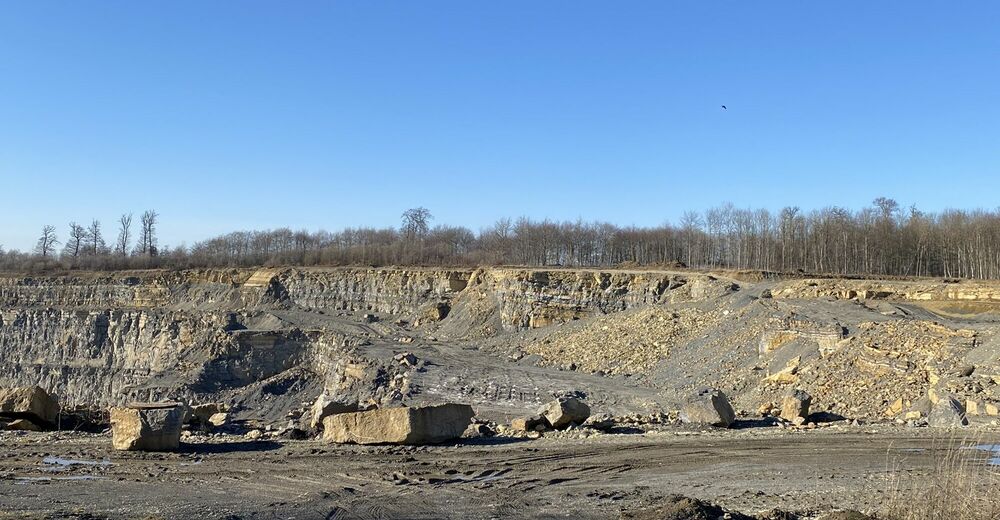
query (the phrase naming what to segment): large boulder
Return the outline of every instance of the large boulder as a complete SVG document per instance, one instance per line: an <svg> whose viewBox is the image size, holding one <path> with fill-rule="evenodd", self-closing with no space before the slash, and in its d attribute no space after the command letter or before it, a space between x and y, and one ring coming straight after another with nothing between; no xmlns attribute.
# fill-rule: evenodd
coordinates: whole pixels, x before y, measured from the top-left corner
<svg viewBox="0 0 1000 520"><path fill-rule="evenodd" d="M217 403L207 403L191 406L186 418L186 422L204 427L209 426L211 417L217 414L226 412L228 408L225 404Z"/></svg>
<svg viewBox="0 0 1000 520"><path fill-rule="evenodd" d="M796 389L788 392L783 398L782 403L780 417L788 421L795 421L795 419L800 417L804 419L808 417L812 398L808 393L800 389Z"/></svg>
<svg viewBox="0 0 1000 520"><path fill-rule="evenodd" d="M0 389L0 417L11 419L25 419L32 422L41 427L51 427L56 426L60 409L57 399L50 395L43 389L37 386Z"/></svg>
<svg viewBox="0 0 1000 520"><path fill-rule="evenodd" d="M563 428L572 424L582 425L590 415L590 407L583 401L574 397L560 397L539 409L538 414L544 417L552 428L559 429Z"/></svg>
<svg viewBox="0 0 1000 520"><path fill-rule="evenodd" d="M950 428L962 427L968 425L964 407L958 400L951 396L946 395L938 397L931 407L928 419L928 424L933 427Z"/></svg>
<svg viewBox="0 0 1000 520"><path fill-rule="evenodd" d="M511 429L521 432L535 431L540 428L543 430L548 429L550 426L547 420L542 415L537 415L533 416L519 417L511 420Z"/></svg>
<svg viewBox="0 0 1000 520"><path fill-rule="evenodd" d="M727 397L722 391L710 388L701 390L689 403L682 408L680 418L683 423L706 424L727 428L735 422L735 413Z"/></svg>
<svg viewBox="0 0 1000 520"><path fill-rule="evenodd" d="M185 415L185 406L179 403L134 403L126 406L111 408L110 419L112 427L112 445L116 450L161 451L170 451L179 448L182 427Z"/></svg>
<svg viewBox="0 0 1000 520"><path fill-rule="evenodd" d="M432 302L425 305L421 308L421 315L422 319L431 322L435 322L443 320L447 317L451 310L450 304L444 300L439 302Z"/></svg>
<svg viewBox="0 0 1000 520"><path fill-rule="evenodd" d="M475 414L471 406L460 404L443 404L434 406L414 407L386 408L362 412L344 413L328 416L323 419L323 439L338 443L377 444L398 444L415 445L439 443L459 438L469 425Z"/></svg>
<svg viewBox="0 0 1000 520"><path fill-rule="evenodd" d="M350 413L359 411L359 406L357 402L346 402L332 397L324 393L317 398L312 407L312 414L310 422L310 427L315 430L322 426L324 419L329 416L344 413Z"/></svg>

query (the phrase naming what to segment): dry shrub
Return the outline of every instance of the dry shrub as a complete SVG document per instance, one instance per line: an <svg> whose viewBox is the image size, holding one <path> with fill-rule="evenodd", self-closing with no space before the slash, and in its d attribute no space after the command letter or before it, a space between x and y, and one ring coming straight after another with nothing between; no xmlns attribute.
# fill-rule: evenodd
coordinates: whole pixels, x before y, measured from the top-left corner
<svg viewBox="0 0 1000 520"><path fill-rule="evenodd" d="M990 465L989 460L999 455L974 448L985 444L982 439L965 437L933 441L931 449L934 456L934 462L929 472L904 472L898 461L890 461L888 485L883 513L878 517L888 520L925 520L929 519L974 520L1000 519L1000 467Z"/></svg>

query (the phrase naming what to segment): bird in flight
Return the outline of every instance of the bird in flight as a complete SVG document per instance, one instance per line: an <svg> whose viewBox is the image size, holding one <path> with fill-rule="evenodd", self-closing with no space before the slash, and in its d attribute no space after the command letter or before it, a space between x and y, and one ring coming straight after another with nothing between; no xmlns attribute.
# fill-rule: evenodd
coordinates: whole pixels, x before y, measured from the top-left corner
<svg viewBox="0 0 1000 520"><path fill-rule="evenodd" d="M721 108L725 110L728 110L726 106L727 105L721 105Z"/></svg>

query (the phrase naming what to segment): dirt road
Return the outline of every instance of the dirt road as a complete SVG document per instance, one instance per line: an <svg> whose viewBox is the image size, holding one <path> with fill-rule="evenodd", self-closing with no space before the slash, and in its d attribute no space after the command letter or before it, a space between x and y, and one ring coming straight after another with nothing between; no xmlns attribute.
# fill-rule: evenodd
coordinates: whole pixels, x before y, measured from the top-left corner
<svg viewBox="0 0 1000 520"><path fill-rule="evenodd" d="M647 506L674 492L709 500L750 513L773 508L804 512L842 507L867 509L878 506L889 466L916 480L928 473L942 450L954 449L955 442L935 441L928 430L893 429L870 433L856 426L790 434L774 428L706 433L673 429L637 434L602 435L580 438L559 434L536 440L490 438L437 447L369 447L324 444L318 441L246 441L239 437L211 438L185 445L180 453L127 453L111 451L108 436L77 433L0 434L0 517L160 518L617 518L622 510ZM985 459L986 455L969 449L969 456Z"/></svg>

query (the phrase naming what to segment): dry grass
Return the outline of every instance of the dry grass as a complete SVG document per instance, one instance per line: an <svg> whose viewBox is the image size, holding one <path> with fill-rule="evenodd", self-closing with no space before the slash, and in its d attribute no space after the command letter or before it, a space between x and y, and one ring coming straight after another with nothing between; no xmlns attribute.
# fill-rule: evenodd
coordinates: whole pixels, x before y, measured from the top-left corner
<svg viewBox="0 0 1000 520"><path fill-rule="evenodd" d="M952 438L944 441L935 440L931 448L935 454L933 467L928 471L904 471L898 461L890 461L888 486L885 505L879 517L888 520L917 520L938 519L961 520L988 520L1000 519L1000 468L988 464L989 459L998 456L972 447L983 444L981 439L971 438Z"/></svg>

